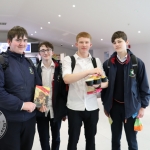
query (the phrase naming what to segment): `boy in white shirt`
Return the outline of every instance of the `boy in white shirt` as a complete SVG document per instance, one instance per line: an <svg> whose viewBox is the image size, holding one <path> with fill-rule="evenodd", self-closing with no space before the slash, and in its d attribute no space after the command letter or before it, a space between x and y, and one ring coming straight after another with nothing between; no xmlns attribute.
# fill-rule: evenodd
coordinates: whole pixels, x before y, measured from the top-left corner
<svg viewBox="0 0 150 150"><path fill-rule="evenodd" d="M65 83L69 85L69 89L67 103L68 111L69 137L68 146L68 150L76 150L77 148L77 144L79 139L81 126L83 121L85 130L86 146L86 150L95 150L95 137L96 133L99 114L99 109L97 100L97 96L98 95L94 94L87 95L86 86L85 80L86 80L89 75L97 74L101 76L105 76L100 60L97 57L96 60L97 68L93 68L93 65L91 60L92 58L89 52L89 48L90 49L92 45L91 41L91 37L90 33L82 32L77 35L76 40L76 46L79 50L74 55L76 63L73 71L72 73L71 62L71 58L68 56L64 58L63 67L63 78ZM105 88L108 86L108 82L104 82L106 83L101 83L101 88Z"/></svg>
<svg viewBox="0 0 150 150"><path fill-rule="evenodd" d="M52 57L54 49L52 44L48 42L42 42L39 46L39 53L42 59L39 63L37 67L37 71L39 75L39 76L42 80L42 85L45 86L50 87L50 97L48 101L48 105L44 106L44 105L41 107L37 113L37 126L39 134L41 146L42 150L50 150L50 138L49 129L51 126L52 139L52 143L51 150L59 150L60 144L60 135L61 119L65 119L66 113L66 100L67 102L66 93L66 86L64 83L62 78L58 78L60 77L60 71L61 67L58 61L52 59Z"/></svg>

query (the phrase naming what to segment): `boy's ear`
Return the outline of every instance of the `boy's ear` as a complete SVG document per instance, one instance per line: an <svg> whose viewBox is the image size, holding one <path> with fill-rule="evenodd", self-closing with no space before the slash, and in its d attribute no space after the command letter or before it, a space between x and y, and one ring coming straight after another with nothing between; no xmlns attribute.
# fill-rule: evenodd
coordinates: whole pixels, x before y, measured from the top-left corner
<svg viewBox="0 0 150 150"><path fill-rule="evenodd" d="M8 38L7 41L7 42L10 47L11 42Z"/></svg>
<svg viewBox="0 0 150 150"><path fill-rule="evenodd" d="M78 43L76 41L75 46L78 47Z"/></svg>
<svg viewBox="0 0 150 150"><path fill-rule="evenodd" d="M54 52L53 50L52 53L52 57L54 53Z"/></svg>
<svg viewBox="0 0 150 150"><path fill-rule="evenodd" d="M129 41L127 39L126 43L127 47L129 45Z"/></svg>

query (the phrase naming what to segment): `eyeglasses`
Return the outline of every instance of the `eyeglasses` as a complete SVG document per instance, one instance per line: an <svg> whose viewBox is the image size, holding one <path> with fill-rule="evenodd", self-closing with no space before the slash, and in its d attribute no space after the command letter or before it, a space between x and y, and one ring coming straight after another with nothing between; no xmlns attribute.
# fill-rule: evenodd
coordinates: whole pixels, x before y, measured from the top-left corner
<svg viewBox="0 0 150 150"><path fill-rule="evenodd" d="M51 50L52 52L52 49L41 49L43 50L39 50L39 52L43 53L47 52L48 54Z"/></svg>

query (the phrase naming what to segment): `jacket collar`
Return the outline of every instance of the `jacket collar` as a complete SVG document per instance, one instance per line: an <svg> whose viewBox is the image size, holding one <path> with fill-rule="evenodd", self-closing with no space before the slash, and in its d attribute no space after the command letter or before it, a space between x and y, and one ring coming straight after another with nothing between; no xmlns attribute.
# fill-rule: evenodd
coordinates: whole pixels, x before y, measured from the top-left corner
<svg viewBox="0 0 150 150"><path fill-rule="evenodd" d="M115 63L117 56L117 52L114 52L111 56L110 58L111 62L111 63L115 64ZM127 59L125 64L128 64L130 61L130 55L134 55L133 54L128 48L127 51Z"/></svg>
<svg viewBox="0 0 150 150"><path fill-rule="evenodd" d="M20 54L10 51L8 48L7 53L7 54L16 58L25 58L24 52L23 54Z"/></svg>

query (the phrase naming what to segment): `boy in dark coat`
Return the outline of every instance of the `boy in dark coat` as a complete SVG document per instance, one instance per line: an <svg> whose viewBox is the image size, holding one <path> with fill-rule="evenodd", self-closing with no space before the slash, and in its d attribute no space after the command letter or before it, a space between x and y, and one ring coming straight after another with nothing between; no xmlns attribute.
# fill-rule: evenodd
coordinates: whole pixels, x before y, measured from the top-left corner
<svg viewBox="0 0 150 150"><path fill-rule="evenodd" d="M103 89L101 96L103 103L104 107L104 111L107 117L111 117L113 122L111 125L112 137L112 150L120 150L120 143L122 132L122 126L124 125L125 132L129 150L138 150L138 146L136 137L137 133L134 129L134 123L136 118L142 118L144 115L145 108L148 106L149 102L149 98L150 94L148 81L144 63L141 59L137 58L137 74L136 71L132 68L135 68L133 66L131 56L134 54L128 49L127 48L128 42L127 37L125 33L121 31L117 31L112 35L112 39L111 40L113 44L113 46L116 52L113 53L109 60L106 60L103 65L105 73L108 78L109 82L109 85L107 89ZM110 60L110 66L108 67L109 62Z"/></svg>

